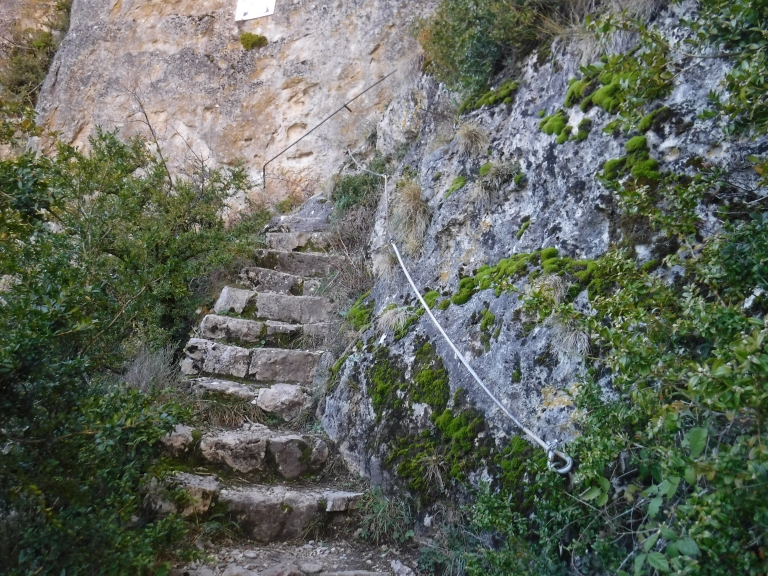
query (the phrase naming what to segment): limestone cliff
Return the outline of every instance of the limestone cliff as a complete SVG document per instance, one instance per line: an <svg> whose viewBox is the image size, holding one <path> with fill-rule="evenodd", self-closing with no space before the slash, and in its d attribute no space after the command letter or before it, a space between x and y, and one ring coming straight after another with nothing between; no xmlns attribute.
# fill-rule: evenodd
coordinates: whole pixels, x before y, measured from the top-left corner
<svg viewBox="0 0 768 576"><path fill-rule="evenodd" d="M62 140L84 147L96 126L119 129L124 135L148 133L138 106L140 100L172 163L178 170L188 160L207 160L210 166L231 165L243 159L254 181L260 181L263 164L354 96L413 57L417 45L408 30L414 20L431 2L364 0L313 2L306 0L280 0L275 16L244 22L234 22L235 0L180 0L173 2L153 0L75 0L71 15L71 28L57 55L39 99L40 121L45 128L59 132ZM307 187L335 172L347 146L354 146L372 130L397 89L394 77L365 95L271 166L267 183L275 185L281 176L290 172L294 185ZM245 32L264 34L270 44L260 49L245 51L238 37Z"/></svg>
<svg viewBox="0 0 768 576"><path fill-rule="evenodd" d="M438 292L434 313L464 355L502 403L546 441L566 441L580 433L573 423L572 393L584 377L584 364L579 354L558 349L558 325L528 324L521 302L530 282L523 278L515 291L496 295L493 288L478 291L465 303L450 303L462 278L474 276L483 265L493 266L506 257L550 248L576 260L597 258L614 245L630 246L639 264L663 257L677 249L663 236L623 216L615 195L596 178L606 161L623 156L627 137L622 131L602 130L616 117L595 106L584 113L577 107L567 109L568 123L575 135L585 117L592 121L588 138L560 143L540 129L541 117L561 109L571 79L579 74L580 54L561 43L544 62L537 54L530 57L523 68L514 102L477 110L461 119L487 135L486 148L473 155L464 152L454 122L443 115L451 96L426 77L413 90L392 103L379 126L379 147L387 151L397 142L411 142L394 180L415 174L432 217L420 253L405 260L421 293ZM411 381L422 367L417 358L425 342L431 343L449 375L451 400L442 404L457 411L467 406L478 408L489 426L474 442L479 451L490 433L499 447L518 431L471 378L426 316L414 317L419 306L398 267L390 262L383 203L371 250L384 260L385 275L377 281L369 299L374 303L373 320L393 306L404 307L414 319L405 335L376 332L375 322L343 365L326 401L323 424L353 467L387 486L398 482L392 463L401 461L393 456L404 436L412 440L432 428L435 408L411 398L402 386L396 407L380 405L379 398L382 382L374 367L386 356L396 380ZM754 184L756 176L745 156L765 150L767 140L727 139L714 122L697 116L706 106L708 93L719 88L729 65L721 60L709 59L680 74L669 96L657 104L669 110L645 135L662 170L691 173L695 165L727 166L737 178ZM518 164L524 177L507 181L497 192L483 199L476 188L486 164ZM666 34L675 34L675 24L691 5L672 5L659 16L657 23ZM719 229L714 207L700 206L704 235ZM578 309L590 311L585 290L574 301ZM606 394L611 394L609 374L601 379ZM461 177L462 186L451 186Z"/></svg>

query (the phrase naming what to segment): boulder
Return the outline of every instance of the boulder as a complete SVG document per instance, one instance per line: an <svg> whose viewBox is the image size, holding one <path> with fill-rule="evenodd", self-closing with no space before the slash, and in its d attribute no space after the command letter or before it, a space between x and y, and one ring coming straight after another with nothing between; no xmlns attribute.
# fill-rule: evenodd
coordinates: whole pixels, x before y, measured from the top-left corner
<svg viewBox="0 0 768 576"><path fill-rule="evenodd" d="M217 476L202 476L182 472L178 472L172 477L171 481L172 485L185 491L187 497L186 506L180 511L181 517L187 517L195 515L202 515L208 511L215 496L222 490L223 486L218 480Z"/></svg>
<svg viewBox="0 0 768 576"><path fill-rule="evenodd" d="M259 390L256 402L257 406L264 411L276 414L287 421L293 420L297 417L310 406L310 399L302 390L300 386L291 384L275 384L268 388L263 388Z"/></svg>
<svg viewBox="0 0 768 576"><path fill-rule="evenodd" d="M328 456L328 448L323 440L317 440L313 449L307 439L297 435L285 435L275 437L270 439L268 445L269 454L274 460L280 475L287 479L294 479L304 474L318 470L323 466Z"/></svg>
<svg viewBox="0 0 768 576"><path fill-rule="evenodd" d="M245 568L234 565L229 565L223 572L222 576L258 576L258 574L252 571Z"/></svg>

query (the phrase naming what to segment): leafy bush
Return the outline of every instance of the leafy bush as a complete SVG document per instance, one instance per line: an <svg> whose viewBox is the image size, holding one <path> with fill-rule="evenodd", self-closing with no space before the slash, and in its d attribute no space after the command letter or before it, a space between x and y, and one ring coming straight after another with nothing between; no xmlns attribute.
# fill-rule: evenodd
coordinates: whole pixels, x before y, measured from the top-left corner
<svg viewBox="0 0 768 576"><path fill-rule="evenodd" d="M503 63L505 58L513 59L525 56L535 47L541 36L536 25L542 4L531 0L441 0L433 16L422 25L418 35L426 57L425 70L452 89L478 94L486 87L491 76ZM511 97L512 89L506 97Z"/></svg>
<svg viewBox="0 0 768 576"><path fill-rule="evenodd" d="M126 378L148 394L122 384L118 376L143 345L156 349L177 343L186 336L199 300L191 288L209 270L253 249L252 230L265 222L261 214L227 229L220 216L228 198L248 184L241 170L206 172L205 184L169 179L161 160L149 154L143 141L122 142L112 133L98 132L87 155L63 144L54 159L27 154L0 163L0 274L14 280L5 284L0 303L0 322L5 327L0 352L0 481L0 562L10 574L140 574L153 570L158 552L167 548L185 532L182 523L173 516L157 523L142 517L142 486L150 479L150 464L157 455L156 441L183 415L180 406L159 401L153 390L173 380L173 374L155 364L153 369L129 369Z"/></svg>
<svg viewBox="0 0 768 576"><path fill-rule="evenodd" d="M240 41L243 47L246 51L250 51L257 48L261 48L267 45L268 41L266 37L262 35L247 32L240 35Z"/></svg>
<svg viewBox="0 0 768 576"><path fill-rule="evenodd" d="M26 105L34 105L40 88L44 80L59 44L59 37L69 29L69 12L71 8L71 0L63 0L56 4L48 27L35 30L30 29L22 30L14 27L11 31L11 49L7 59L0 67L0 92L5 91L6 97Z"/></svg>

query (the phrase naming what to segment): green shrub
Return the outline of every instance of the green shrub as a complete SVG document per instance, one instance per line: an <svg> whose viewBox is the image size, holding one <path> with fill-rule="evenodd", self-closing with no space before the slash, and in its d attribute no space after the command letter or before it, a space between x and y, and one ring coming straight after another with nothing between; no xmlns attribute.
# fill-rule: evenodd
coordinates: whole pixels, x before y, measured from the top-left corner
<svg viewBox="0 0 768 576"><path fill-rule="evenodd" d="M261 48L267 46L268 42L267 38L265 36L248 32L240 34L240 40L241 44L246 51L250 51L254 49Z"/></svg>
<svg viewBox="0 0 768 576"><path fill-rule="evenodd" d="M418 37L426 56L425 70L455 90L460 89L476 94L482 94L493 72L504 58L525 56L535 47L540 39L540 33L536 25L541 4L526 0L441 0L434 14L422 24Z"/></svg>
<svg viewBox="0 0 768 576"><path fill-rule="evenodd" d="M0 320L5 328L0 351L0 440L6 448L0 452L0 562L10 574L145 573L155 571L157 554L167 552L186 530L175 515L159 522L143 517L143 486L152 479L151 464L158 455L157 440L185 414L180 407L158 397L150 384L144 394L123 384L120 375L142 345L154 350L186 340L198 306L211 304L204 284L208 270L229 265L236 257L251 253L266 219L259 214L226 228L220 216L232 194L243 193L248 184L242 169L206 172L204 181L169 180L162 161L149 153L145 141L121 142L115 134L98 131L87 154L62 144L53 158L25 154L0 163L0 276L11 275L17 280L3 293Z"/></svg>
<svg viewBox="0 0 768 576"><path fill-rule="evenodd" d="M334 185L331 197L337 211L343 213L352 207L358 205L367 205L377 201L383 185L383 178L366 172L361 173L338 176L334 179ZM373 172L383 173L386 167L385 162L381 157L377 157L366 167Z"/></svg>

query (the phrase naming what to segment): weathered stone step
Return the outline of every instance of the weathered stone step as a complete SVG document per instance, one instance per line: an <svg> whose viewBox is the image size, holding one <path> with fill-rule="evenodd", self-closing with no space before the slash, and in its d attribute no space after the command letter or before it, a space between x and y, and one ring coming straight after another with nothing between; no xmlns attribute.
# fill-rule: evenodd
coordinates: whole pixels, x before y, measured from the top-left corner
<svg viewBox="0 0 768 576"><path fill-rule="evenodd" d="M321 437L273 430L261 424L249 424L238 430L227 430L208 433L198 438L199 447L196 443L191 426L179 425L161 440L165 450L176 458L194 457L210 464L224 465L233 470L244 474L276 472L284 478L289 480L320 471L324 466L330 453L327 443Z"/></svg>
<svg viewBox="0 0 768 576"><path fill-rule="evenodd" d="M206 339L219 340L229 343L247 344L252 343L261 343L268 346L286 346L301 336L306 335L315 338L323 338L328 335L330 323L300 324L293 324L271 320L265 321L259 321L216 315L212 315L206 315L200 325L201 336Z"/></svg>
<svg viewBox="0 0 768 576"><path fill-rule="evenodd" d="M231 518L236 522L247 537L262 543L295 539L300 537L310 522L321 519L323 515L344 512L355 508L363 494L339 491L290 488L283 486L254 486L247 488L221 490L218 501L225 505Z"/></svg>
<svg viewBox="0 0 768 576"><path fill-rule="evenodd" d="M222 396L254 403L265 412L276 414L286 421L292 421L309 409L311 402L310 395L299 385L280 383L267 387L260 388L236 382L214 378L198 378L190 381L191 391L198 396Z"/></svg>
<svg viewBox="0 0 768 576"><path fill-rule="evenodd" d="M310 252L299 252L272 250L256 250L255 261L256 266L307 278L316 277L326 277L338 270L343 264L343 259L339 256L329 254Z"/></svg>
<svg viewBox="0 0 768 576"><path fill-rule="evenodd" d="M333 209L333 204L321 195L316 195L305 202L299 210L294 213L286 215L281 215L273 218L267 226L267 231L298 232L313 232L322 231L327 228L329 219Z"/></svg>
<svg viewBox="0 0 768 576"><path fill-rule="evenodd" d="M291 487L277 485L269 486L255 485L227 489L215 475L206 476L178 472L165 482L164 486L153 486L145 502L157 516L164 516L176 512L186 517L195 515L203 516L213 508L218 512L222 509L239 525L247 537L262 543L299 538L311 521L331 520L333 516L356 508L363 493L337 490ZM169 491L182 489L189 496L181 505L169 495Z"/></svg>
<svg viewBox="0 0 768 576"><path fill-rule="evenodd" d="M326 323L331 319L333 311L332 303L326 298L307 296L297 296L266 292L258 292L226 286L222 291L214 307L214 313L219 314L233 313L260 319L305 325Z"/></svg>
<svg viewBox="0 0 768 576"><path fill-rule="evenodd" d="M323 353L306 351L269 348L259 348L251 349L223 344L200 338L191 338L185 349L186 358L181 361L181 372L188 376L209 375L231 376L257 382L270 383L287 383L308 385L312 382L317 365Z"/></svg>
<svg viewBox="0 0 768 576"><path fill-rule="evenodd" d="M271 250L290 251L315 252L323 252L331 246L326 235L321 232L267 232L266 237L267 245Z"/></svg>
<svg viewBox="0 0 768 576"><path fill-rule="evenodd" d="M254 267L246 267L240 271L239 278L242 283L255 291L280 293L298 296L310 296L315 294L321 286L321 280L317 278L306 278L266 268Z"/></svg>

